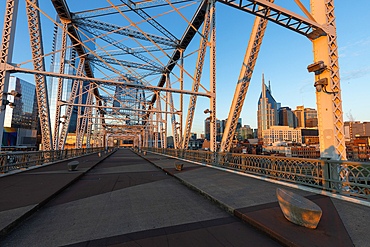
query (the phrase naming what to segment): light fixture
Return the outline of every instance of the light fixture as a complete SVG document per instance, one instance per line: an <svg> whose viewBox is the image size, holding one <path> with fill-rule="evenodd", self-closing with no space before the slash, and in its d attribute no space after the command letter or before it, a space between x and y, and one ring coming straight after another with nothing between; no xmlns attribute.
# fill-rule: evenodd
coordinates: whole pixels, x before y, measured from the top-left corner
<svg viewBox="0 0 370 247"><path fill-rule="evenodd" d="M207 108L204 112L205 114L210 113L212 112L208 109Z"/></svg>
<svg viewBox="0 0 370 247"><path fill-rule="evenodd" d="M312 64L307 67L308 72L314 72L316 76L317 75L321 74L325 69L326 71L327 66L325 65L323 61L319 61L317 62L316 62Z"/></svg>
<svg viewBox="0 0 370 247"><path fill-rule="evenodd" d="M319 80L315 82L314 86L316 87L316 91L319 92L324 91L325 93L334 94L339 93L337 92L328 92L326 89L326 88L328 84L328 79L326 78L322 78L324 79L319 79Z"/></svg>

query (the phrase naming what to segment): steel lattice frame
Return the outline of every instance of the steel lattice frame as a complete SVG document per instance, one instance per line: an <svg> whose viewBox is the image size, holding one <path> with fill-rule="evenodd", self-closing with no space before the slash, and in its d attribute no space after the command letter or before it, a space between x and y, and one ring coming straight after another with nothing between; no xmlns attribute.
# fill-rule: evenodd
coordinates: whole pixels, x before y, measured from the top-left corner
<svg viewBox="0 0 370 247"><path fill-rule="evenodd" d="M90 145L90 135L94 136L94 146L103 144L107 138L107 134L121 133L125 130L134 135L139 134L144 146L150 146L149 139L157 139L161 132L162 147L166 147L167 123L167 114L171 114L171 123L176 147L186 149L188 148L196 104L197 96L204 96L210 98L211 151L216 151L216 108L215 1L204 0L200 2L191 20L187 20L178 9L197 3L192 1L156 0L137 3L127 0L121 0L122 5L114 5L111 0L106 0L112 6L76 13L71 13L65 0L52 0L55 9L64 26L60 26L64 33L62 49L55 52L61 52L62 62L59 73L45 72L45 66L41 33L40 12L38 0L26 0L26 4L32 52L33 70L21 68L11 64L11 39L13 7L18 1L8 0L1 51L1 63L0 72L1 92L6 91L6 76L13 72L34 73L36 80L36 88L42 133L43 148L47 150L64 148L73 107L86 107L76 134L76 145L82 148L83 136L87 125L88 145ZM267 22L270 21L303 35L315 42L325 39L329 55L328 65L331 90L335 92L331 97L334 128L335 148L342 159L345 159L342 104L341 98L333 0L310 0L321 6L325 6L326 23L316 21L306 10L307 18L303 17L276 5L273 0L243 0L239 1L219 0L217 1L257 16L231 108L226 130L221 143L221 151L227 151L235 134L235 129L243 104L261 44ZM59 85L53 144L51 135L46 80L46 76L59 77ZM171 12L177 13L188 23L180 40L164 25L159 23L158 17ZM66 49L75 49L78 55L76 59L80 59L77 75L64 74L64 58ZM208 91L203 85L201 78L207 47L210 46L210 85ZM78 85L89 81L96 102L89 96L87 101L75 105L75 97L82 98L83 90L78 93ZM139 107L121 100L109 91L117 87L122 87L132 98L142 102ZM198 52L194 76L190 75L184 67L183 59L187 56L184 51L190 54ZM69 102L61 102L60 93L64 78L73 80L72 91ZM120 15L129 25L123 26L96 19L111 14ZM183 94L191 94L184 133L183 130ZM128 118L142 123L141 131L134 133L129 125L124 123ZM67 105L67 112L63 126L58 131L61 105ZM200 37L199 49L193 52L186 50L194 37ZM184 91L184 73L193 81L192 91ZM149 15L151 7L169 7L171 11ZM180 93L178 112L174 104L173 93ZM129 107L137 107L126 116L120 111ZM136 22L126 15L130 12L141 21ZM100 73L104 79L94 78L93 65L96 72ZM65 47L67 34L72 43L72 47ZM178 137L176 117L178 113L180 124ZM137 25L146 22L147 31ZM92 109L98 109L99 120L94 114ZM133 60L120 59L123 55L129 56ZM139 100L140 91L147 95ZM89 47L86 42L94 43L94 48ZM178 81L180 89L172 87ZM198 92L201 86L206 93ZM128 38L132 43L123 44ZM174 83L170 84L170 77L174 78ZM138 47L131 49L133 42ZM119 107L115 106L113 102L119 102ZM165 111L160 110L165 103ZM318 105L318 109L322 109L323 105ZM73 60L67 63L72 66ZM130 90L137 90L133 94ZM156 86L151 85L157 82Z"/></svg>
<svg viewBox="0 0 370 247"><path fill-rule="evenodd" d="M33 60L34 70L39 71L45 71L45 64L43 56L43 45L41 31L41 26L38 5L39 7L38 0L26 0L26 9L27 13L31 47ZM35 74L35 78L36 90L41 129L43 150L52 150L52 140L50 123L49 104L48 96L47 91L47 87L46 76L41 74Z"/></svg>

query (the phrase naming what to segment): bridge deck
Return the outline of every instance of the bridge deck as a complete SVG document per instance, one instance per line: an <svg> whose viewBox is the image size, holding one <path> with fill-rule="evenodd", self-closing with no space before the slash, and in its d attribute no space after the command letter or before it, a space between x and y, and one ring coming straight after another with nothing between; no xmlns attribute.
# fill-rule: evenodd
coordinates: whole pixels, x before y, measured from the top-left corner
<svg viewBox="0 0 370 247"><path fill-rule="evenodd" d="M129 246L272 246L279 245L269 237L277 238L284 243L302 246L352 246L352 241L358 246L365 246L369 241L368 230L369 208L290 188L286 188L309 198L319 205L323 210L323 216L317 230L311 230L286 222L278 208L275 192L277 185L259 180L185 162L183 171L179 172L174 169L174 159L154 154L145 155L146 160L127 150L119 150L108 157L100 157L92 155L79 158L81 164L77 172L68 172L64 162L0 178L0 226L7 235L0 240L0 246L105 246L125 243ZM202 193L237 217L230 215L194 190ZM10 223L25 221L10 232L6 232ZM32 213L31 217L24 221L25 215ZM184 183L195 190L187 188ZM267 234L262 234L257 228ZM56 194L66 188L62 193ZM249 223L245 224L240 219Z"/></svg>

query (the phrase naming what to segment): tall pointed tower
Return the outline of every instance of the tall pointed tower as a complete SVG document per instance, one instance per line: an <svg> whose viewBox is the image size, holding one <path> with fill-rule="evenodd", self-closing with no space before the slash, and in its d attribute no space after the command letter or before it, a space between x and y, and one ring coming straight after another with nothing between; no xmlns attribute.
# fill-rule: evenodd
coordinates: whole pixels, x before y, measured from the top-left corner
<svg viewBox="0 0 370 247"><path fill-rule="evenodd" d="M277 111L277 104L275 100L271 94L271 88L270 81L268 88L265 84L264 75L263 73L262 84L262 90L261 95L258 102L258 109L257 113L258 127L258 137L259 141L263 141L263 130L269 129L271 125L272 126L278 124Z"/></svg>

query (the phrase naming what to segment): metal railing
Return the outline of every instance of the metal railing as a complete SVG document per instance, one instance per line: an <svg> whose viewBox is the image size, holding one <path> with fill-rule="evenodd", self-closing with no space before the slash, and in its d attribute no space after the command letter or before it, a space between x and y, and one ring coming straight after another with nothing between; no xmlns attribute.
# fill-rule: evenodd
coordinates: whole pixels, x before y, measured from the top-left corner
<svg viewBox="0 0 370 247"><path fill-rule="evenodd" d="M204 151L181 150L177 149L147 148L141 148L144 150L160 154L164 154L175 157L202 163L214 166L237 170L242 172L249 173L274 179L287 181L337 193L355 196L363 199L370 200L370 163L345 161L337 161L318 159L292 158L288 157L268 156L231 153L216 153Z"/></svg>
<svg viewBox="0 0 370 247"><path fill-rule="evenodd" d="M0 154L0 174L9 172L9 171L25 169L35 166L37 166L55 162L57 161L64 160L88 154L99 152L112 152L116 148L110 148L106 149L103 147L96 148L70 149L63 150L47 151L23 152L16 152L10 153Z"/></svg>

